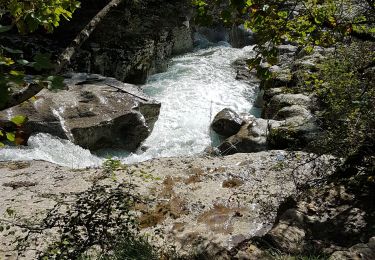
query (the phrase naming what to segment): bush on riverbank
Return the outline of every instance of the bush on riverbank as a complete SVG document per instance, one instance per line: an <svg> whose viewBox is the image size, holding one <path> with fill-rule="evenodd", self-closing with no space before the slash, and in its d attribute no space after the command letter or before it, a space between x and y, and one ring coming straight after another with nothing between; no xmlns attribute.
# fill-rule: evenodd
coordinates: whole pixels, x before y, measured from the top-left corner
<svg viewBox="0 0 375 260"><path fill-rule="evenodd" d="M346 167L358 168L352 173L353 175L360 172L374 175L374 167L375 119L373 115L375 114L375 73L374 69L375 53L373 52L375 45L373 42L365 42L359 41L348 44L340 44L321 64L317 65L318 70L314 72L303 71L303 75L299 83L299 89L303 91L308 90L317 96L320 103L320 110L317 114L323 130L322 136L312 143L313 150L320 154L325 153L331 153L346 159Z"/></svg>

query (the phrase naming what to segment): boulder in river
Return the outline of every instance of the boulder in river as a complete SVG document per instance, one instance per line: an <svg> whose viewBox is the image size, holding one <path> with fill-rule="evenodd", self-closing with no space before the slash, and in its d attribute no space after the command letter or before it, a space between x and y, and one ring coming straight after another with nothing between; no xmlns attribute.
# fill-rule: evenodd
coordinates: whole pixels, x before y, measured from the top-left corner
<svg viewBox="0 0 375 260"><path fill-rule="evenodd" d="M227 108L225 108L216 115L211 125L212 129L218 134L223 136L228 137L237 133L240 129L242 124L243 124L243 120L236 112L231 109Z"/></svg>
<svg viewBox="0 0 375 260"><path fill-rule="evenodd" d="M44 132L69 140L82 147L92 150L103 148L120 148L130 150L134 150L149 136L158 117L160 109L160 104L146 95L136 86L120 82L112 78L108 78L95 74L71 73L65 80L66 89L55 93L43 89L36 97L36 101L30 101L20 105L1 112L0 116L9 118L16 115L26 115L29 120L24 126L24 130L29 134Z"/></svg>

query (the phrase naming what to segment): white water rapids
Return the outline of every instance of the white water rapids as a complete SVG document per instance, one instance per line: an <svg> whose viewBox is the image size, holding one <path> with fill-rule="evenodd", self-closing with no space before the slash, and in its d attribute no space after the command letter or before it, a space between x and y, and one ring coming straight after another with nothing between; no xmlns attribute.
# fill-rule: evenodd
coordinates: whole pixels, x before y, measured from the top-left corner
<svg viewBox="0 0 375 260"><path fill-rule="evenodd" d="M153 75L149 79L147 84L143 88L146 93L162 103L161 111L152 133L144 143L148 150L130 154L119 151L102 151L97 155L93 155L88 151L74 145L68 141L59 139L45 134L39 134L29 139L29 146L20 148L10 147L0 149L0 160L44 160L72 168L81 168L100 165L106 156L110 155L118 158L127 163L139 162L153 158L196 154L202 152L211 142L209 126L215 114L224 108L229 107L238 113L251 112L256 98L257 86L250 86L246 83L235 80L236 72L230 64L241 57L248 57L252 52L251 45L240 50L223 45L219 46L214 46L173 58L166 72Z"/></svg>

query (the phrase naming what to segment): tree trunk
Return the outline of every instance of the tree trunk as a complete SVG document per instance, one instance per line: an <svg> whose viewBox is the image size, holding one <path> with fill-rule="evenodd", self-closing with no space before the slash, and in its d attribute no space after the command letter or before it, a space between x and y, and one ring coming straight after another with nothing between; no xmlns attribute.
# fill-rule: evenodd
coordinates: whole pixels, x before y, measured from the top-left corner
<svg viewBox="0 0 375 260"><path fill-rule="evenodd" d="M76 52L82 45L90 36L97 26L102 20L109 12L113 8L118 6L123 0L111 0L102 10L98 12L95 16L81 31L74 39L71 43L59 56L57 60L57 66L55 67L54 74L59 74L64 68L69 63ZM7 102L0 106L0 111L4 110L22 103L26 101L40 92L44 87L37 84L31 84L19 91L9 96Z"/></svg>

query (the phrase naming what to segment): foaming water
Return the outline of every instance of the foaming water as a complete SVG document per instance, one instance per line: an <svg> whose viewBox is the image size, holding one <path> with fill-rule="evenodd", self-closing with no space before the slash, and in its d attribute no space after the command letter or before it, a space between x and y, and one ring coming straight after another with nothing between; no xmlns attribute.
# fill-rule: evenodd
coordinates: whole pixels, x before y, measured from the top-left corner
<svg viewBox="0 0 375 260"><path fill-rule="evenodd" d="M192 53L174 58L166 72L151 76L148 82L143 88L145 92L162 103L159 119L156 123L153 132L144 144L148 149L144 152L124 157L121 159L127 163L143 161L151 158L198 154L211 144L209 129L210 123L215 115L222 109L228 107L239 113L250 112L255 101L257 89L257 85L251 86L246 83L235 80L236 72L231 66L232 62L239 58L251 55L252 47L247 47L243 49L236 49L225 46L215 46Z"/></svg>
<svg viewBox="0 0 375 260"><path fill-rule="evenodd" d="M211 142L209 126L215 114L224 108L228 107L239 113L251 113L256 97L258 88L256 85L252 86L247 83L235 80L236 72L231 66L232 62L242 57L249 57L253 51L251 46L240 49L236 49L223 45L201 49L191 53L173 58L166 72L154 75L149 78L148 82L143 88L146 93L162 103L160 115L152 133L144 143L146 150L131 154L119 151L103 151L96 156L66 140L62 140L45 134L39 134L29 139L28 147L19 148L9 147L0 149L0 160L44 160L72 168L82 168L101 165L104 157L113 156L127 163L139 162L153 158L196 154L202 152Z"/></svg>
<svg viewBox="0 0 375 260"><path fill-rule="evenodd" d="M102 165L103 159L100 158L91 154L89 150L84 149L74 144L69 141L54 137L48 134L40 133L29 138L28 142L28 146L22 147L9 147L0 149L0 159L6 161L14 160L17 161L42 160L51 162L63 166L71 168L80 168L93 167Z"/></svg>

